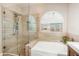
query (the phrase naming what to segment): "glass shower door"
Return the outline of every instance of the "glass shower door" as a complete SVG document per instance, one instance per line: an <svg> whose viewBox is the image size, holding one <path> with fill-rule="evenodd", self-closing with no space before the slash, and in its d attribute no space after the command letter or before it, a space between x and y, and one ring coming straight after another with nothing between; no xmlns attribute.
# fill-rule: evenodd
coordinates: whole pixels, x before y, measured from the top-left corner
<svg viewBox="0 0 79 59"><path fill-rule="evenodd" d="M2 32L3 35L2 34L3 37L2 41L3 39L3 55L9 55L7 54L12 55L19 55L18 52L18 43L17 39L18 41L17 36L17 29L16 31L17 27L17 25L15 30L15 24L16 26L15 21L15 15L12 11L5 9L3 12L3 18L2 23L3 27L2 25L3 29L2 27L3 31L3 34Z"/></svg>
<svg viewBox="0 0 79 59"><path fill-rule="evenodd" d="M3 49L3 54L4 56L9 55L7 56L14 55L23 55L23 56L30 53L26 52L28 53L26 53L25 49L28 50L25 46L29 43L29 34L28 27L29 27L27 23L28 17L29 16L22 13L17 12L14 10L15 11L11 10L8 10L10 9L6 7L2 7L2 43L3 47L2 51ZM28 11L28 4L25 6L27 6L27 10L25 11Z"/></svg>

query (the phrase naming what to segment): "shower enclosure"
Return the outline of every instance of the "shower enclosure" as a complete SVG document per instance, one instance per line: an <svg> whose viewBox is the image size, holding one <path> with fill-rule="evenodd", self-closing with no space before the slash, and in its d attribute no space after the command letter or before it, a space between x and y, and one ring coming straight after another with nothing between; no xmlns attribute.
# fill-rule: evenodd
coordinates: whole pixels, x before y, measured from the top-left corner
<svg viewBox="0 0 79 59"><path fill-rule="evenodd" d="M25 50L25 45L28 41L27 34L28 33L27 30L26 29L28 28L22 26L27 24L23 22L26 22L26 17L25 16L12 11L6 8L3 8L2 15L2 39L3 51L3 55L6 56L11 56L15 55L13 56L21 55L25 55L25 51L24 48ZM24 31L23 30L26 30L24 34ZM25 17L25 18L24 19L24 17ZM26 34L26 32L27 32L27 33Z"/></svg>
<svg viewBox="0 0 79 59"><path fill-rule="evenodd" d="M36 15L29 14L30 11L28 9L30 9L28 5L27 9L28 12L27 15L24 15L11 10L9 8L3 7L2 8L2 44L3 56L22 56L26 55L29 56L30 55L30 51L29 46L27 48L25 46L29 43L37 39L38 37L37 33L38 35L37 30L37 23L36 19L37 19ZM27 52L25 51L25 47L27 50Z"/></svg>

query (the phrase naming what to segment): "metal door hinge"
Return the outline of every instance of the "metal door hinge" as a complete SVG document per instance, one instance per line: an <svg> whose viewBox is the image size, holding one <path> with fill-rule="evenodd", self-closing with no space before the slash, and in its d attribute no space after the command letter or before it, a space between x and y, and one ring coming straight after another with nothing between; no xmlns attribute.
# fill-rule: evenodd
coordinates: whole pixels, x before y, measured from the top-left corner
<svg viewBox="0 0 79 59"><path fill-rule="evenodd" d="M3 14L5 14L5 11L3 11Z"/></svg>
<svg viewBox="0 0 79 59"><path fill-rule="evenodd" d="M3 49L7 48L5 47L7 46L3 46Z"/></svg>
<svg viewBox="0 0 79 59"><path fill-rule="evenodd" d="M29 21L26 22L29 23Z"/></svg>

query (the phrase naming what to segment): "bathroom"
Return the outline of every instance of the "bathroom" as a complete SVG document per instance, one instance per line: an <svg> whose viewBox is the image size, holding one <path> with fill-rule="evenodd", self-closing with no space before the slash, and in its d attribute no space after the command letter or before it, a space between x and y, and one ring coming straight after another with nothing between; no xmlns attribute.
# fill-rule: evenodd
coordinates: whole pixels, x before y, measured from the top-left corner
<svg viewBox="0 0 79 59"><path fill-rule="evenodd" d="M79 22L78 17L79 19L79 4L77 3L3 3L1 4L0 5L0 29L1 27L0 32L1 30L0 37L0 51L1 55L6 56L73 56L71 55L76 56L74 55L78 56L79 54L78 50L79 48L78 43L79 39L78 35L79 37L79 28L77 27L79 23L77 22ZM63 39L66 38L66 40Z"/></svg>

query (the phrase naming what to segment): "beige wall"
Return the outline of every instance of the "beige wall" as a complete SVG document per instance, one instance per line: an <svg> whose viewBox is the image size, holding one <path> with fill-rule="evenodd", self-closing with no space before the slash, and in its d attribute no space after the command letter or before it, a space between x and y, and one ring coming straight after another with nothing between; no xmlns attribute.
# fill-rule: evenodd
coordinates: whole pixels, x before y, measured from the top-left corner
<svg viewBox="0 0 79 59"><path fill-rule="evenodd" d="M9 9L10 10L15 12L19 14L26 15L28 13L25 13L29 10L27 9L23 9L26 8L27 8L28 5L25 4L25 6L23 4L24 8L19 7L23 5L22 4L16 3L2 3L4 4L0 4L1 5L4 7Z"/></svg>
<svg viewBox="0 0 79 59"><path fill-rule="evenodd" d="M28 18L26 17L28 16L22 16L21 20L22 26L22 31L21 29L22 33L21 33L23 37L22 36L23 42L27 43L28 41L28 34L27 23L26 23Z"/></svg>
<svg viewBox="0 0 79 59"><path fill-rule="evenodd" d="M39 18L35 20L38 20L40 22L41 18L45 13L49 11L56 11L62 14L61 14L64 17L64 27L63 27L63 32L62 33L55 33L55 35L53 33L50 34L50 33L43 33L43 32L40 32L40 30L38 31L39 33L38 35L39 35L39 40L52 40L55 39L55 40L57 39L58 40L61 39L61 36L67 32L67 18L68 16L67 15L68 15L68 4L56 4L55 2L54 4L30 4L30 14L36 14L37 17ZM40 27L40 26L39 26ZM40 29L40 28L39 29Z"/></svg>

